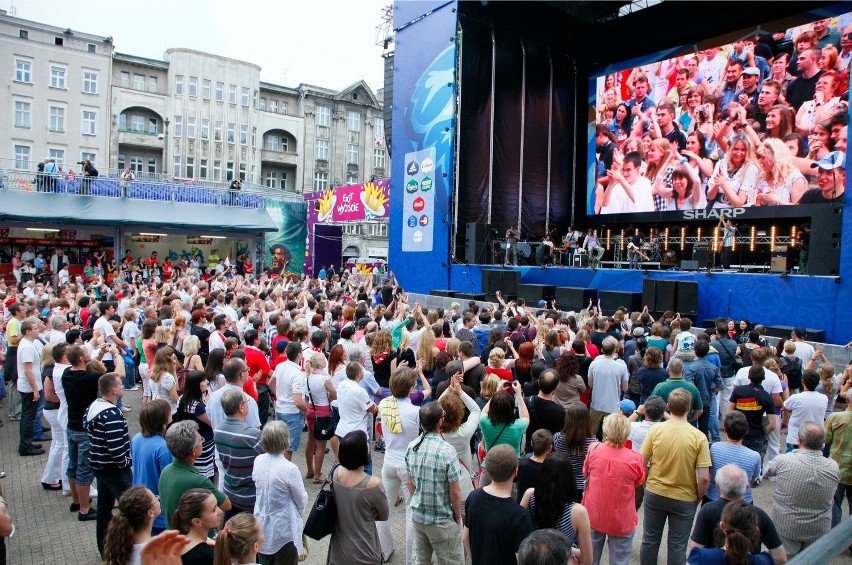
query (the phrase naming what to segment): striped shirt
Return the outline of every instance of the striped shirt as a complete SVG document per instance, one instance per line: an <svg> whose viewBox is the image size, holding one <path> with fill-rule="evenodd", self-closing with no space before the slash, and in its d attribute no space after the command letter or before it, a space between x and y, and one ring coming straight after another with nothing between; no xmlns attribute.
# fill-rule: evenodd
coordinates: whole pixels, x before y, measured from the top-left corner
<svg viewBox="0 0 852 565"><path fill-rule="evenodd" d="M545 527L553 528L563 533L568 539L570 543L575 543L578 537L572 522L572 512L574 503L572 502L565 504L563 512L555 524L545 525L539 524L536 518L535 507L535 494L531 494L528 504L528 509L533 525L534 529L541 529Z"/></svg>
<svg viewBox="0 0 852 565"><path fill-rule="evenodd" d="M89 407L84 417L84 426L90 438L90 464L93 471L122 469L130 467L132 462L131 445L127 422L122 413L115 405L105 399L97 399Z"/></svg>
<svg viewBox="0 0 852 565"><path fill-rule="evenodd" d="M589 447L597 439L594 437L589 437L583 440L582 445L578 448L569 452L567 444L565 442L562 432L558 432L554 434L553 443L553 449L558 452L567 455L571 463L577 488L581 494L585 488L585 482L583 474L583 468Z"/></svg>
<svg viewBox="0 0 852 565"><path fill-rule="evenodd" d="M724 442L716 442L710 446L710 453L712 464L710 470L710 484L706 492L706 497L711 500L720 499L720 493L715 481L715 473L724 466L728 464L734 464L746 472L748 483L743 500L749 503L753 503L751 481L760 476L761 466L761 458L760 454L747 447Z"/></svg>
<svg viewBox="0 0 852 565"><path fill-rule="evenodd" d="M263 452L260 443L261 432L256 428L250 426L240 419L226 418L214 432L214 443L224 470L223 490L228 496L235 507L245 510L252 510L255 504L256 492L255 484L252 478L252 473L255 457Z"/></svg>

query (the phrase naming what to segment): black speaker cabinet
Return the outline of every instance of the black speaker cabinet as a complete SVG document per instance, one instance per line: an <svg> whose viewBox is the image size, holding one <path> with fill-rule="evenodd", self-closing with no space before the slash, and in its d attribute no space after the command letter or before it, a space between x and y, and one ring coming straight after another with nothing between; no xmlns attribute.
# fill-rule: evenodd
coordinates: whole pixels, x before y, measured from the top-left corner
<svg viewBox="0 0 852 565"><path fill-rule="evenodd" d="M642 310L642 292L612 291L600 291L599 296L601 304L601 308L607 312L611 312L620 307L626 307L630 312Z"/></svg>
<svg viewBox="0 0 852 565"><path fill-rule="evenodd" d="M708 242L696 242L693 246L692 260L698 262L698 269L706 269L708 261Z"/></svg>
<svg viewBox="0 0 852 565"><path fill-rule="evenodd" d="M489 241L490 225L481 223L467 223L466 228L465 253L465 261L470 264L489 264L493 263L491 246Z"/></svg>
<svg viewBox="0 0 852 565"><path fill-rule="evenodd" d="M657 279L646 279L643 280L642 295L642 304L648 306L650 312L655 312L659 310L656 307L656 297Z"/></svg>
<svg viewBox="0 0 852 565"><path fill-rule="evenodd" d="M523 283L518 286L518 298L523 298L527 304L534 305L541 300L552 300L556 294L554 285L532 284L523 284Z"/></svg>
<svg viewBox="0 0 852 565"><path fill-rule="evenodd" d="M697 271L699 268L699 262L694 260L681 260L680 266L681 270L686 271Z"/></svg>
<svg viewBox="0 0 852 565"><path fill-rule="evenodd" d="M520 283L520 272L512 270L502 270L486 269L482 271L482 292L494 294L499 290L504 296L517 295L517 288Z"/></svg>
<svg viewBox="0 0 852 565"><path fill-rule="evenodd" d="M438 289L430 291L430 295L435 296L445 297L452 298L456 296L456 291L447 289Z"/></svg>
<svg viewBox="0 0 852 565"><path fill-rule="evenodd" d="M807 274L825 276L834 276L839 275L841 226L842 214L842 206L823 205L815 208L811 215L811 227Z"/></svg>
<svg viewBox="0 0 852 565"><path fill-rule="evenodd" d="M698 303L698 283L690 281L677 281L677 296L674 311L679 312L683 315L689 315L693 316L697 315Z"/></svg>
<svg viewBox="0 0 852 565"><path fill-rule="evenodd" d="M593 303L597 303L598 290L593 288L571 287L556 287L556 301L558 309L562 311L577 311L588 307L590 299Z"/></svg>
<svg viewBox="0 0 852 565"><path fill-rule="evenodd" d="M658 280L656 285L655 302L655 306L654 311L663 312L670 310L675 312L677 281L671 280Z"/></svg>

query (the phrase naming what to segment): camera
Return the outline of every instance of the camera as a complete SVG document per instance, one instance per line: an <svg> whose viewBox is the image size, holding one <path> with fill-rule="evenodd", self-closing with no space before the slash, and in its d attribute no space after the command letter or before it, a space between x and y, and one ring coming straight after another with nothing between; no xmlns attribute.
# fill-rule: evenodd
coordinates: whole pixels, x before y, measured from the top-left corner
<svg viewBox="0 0 852 565"><path fill-rule="evenodd" d="M505 379L502 383L503 388L508 392L511 394L514 394L514 390L510 381L505 381Z"/></svg>
<svg viewBox="0 0 852 565"><path fill-rule="evenodd" d="M85 161L79 161L75 163L79 165L84 165L85 163Z"/></svg>

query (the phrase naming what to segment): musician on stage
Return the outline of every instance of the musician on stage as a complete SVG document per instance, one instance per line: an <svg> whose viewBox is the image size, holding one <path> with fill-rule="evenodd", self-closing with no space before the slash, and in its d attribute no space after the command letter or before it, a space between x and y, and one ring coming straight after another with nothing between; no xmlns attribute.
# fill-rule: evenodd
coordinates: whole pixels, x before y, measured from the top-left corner
<svg viewBox="0 0 852 565"><path fill-rule="evenodd" d="M586 249L589 255L589 267L596 268L600 266L600 261L605 251L601 244L597 234L597 229L590 229L583 241L582 247Z"/></svg>
<svg viewBox="0 0 852 565"><path fill-rule="evenodd" d="M642 251L644 240L640 232L636 232L631 238L628 243L628 253L629 267L638 269L640 266L640 259L648 260L648 258Z"/></svg>
<svg viewBox="0 0 852 565"><path fill-rule="evenodd" d="M569 266L573 264L572 261L573 257L579 246L579 242L581 234L571 225L562 240L563 248L565 252L565 265Z"/></svg>
<svg viewBox="0 0 852 565"><path fill-rule="evenodd" d="M542 242L542 264L545 265L552 264L554 255L553 252L554 248L554 244L549 233L547 233L544 238Z"/></svg>
<svg viewBox="0 0 852 565"><path fill-rule="evenodd" d="M505 266L518 264L517 248L518 238L518 233L513 228L509 228L506 232L505 236L506 242L506 251L504 264Z"/></svg>
<svg viewBox="0 0 852 565"><path fill-rule="evenodd" d="M730 218L721 217L720 220L719 227L723 228L722 239L722 246L721 261L724 269L731 269L731 257L735 238L737 230L734 224Z"/></svg>

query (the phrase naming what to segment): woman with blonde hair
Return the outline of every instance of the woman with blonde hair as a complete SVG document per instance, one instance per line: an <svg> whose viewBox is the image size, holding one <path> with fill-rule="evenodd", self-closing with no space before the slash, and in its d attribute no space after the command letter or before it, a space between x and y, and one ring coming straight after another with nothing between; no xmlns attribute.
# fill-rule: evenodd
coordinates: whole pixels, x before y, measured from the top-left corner
<svg viewBox="0 0 852 565"><path fill-rule="evenodd" d="M307 466L307 478L313 478L313 484L321 484L326 480L322 472L323 467L326 443L334 434L334 430L329 428L330 432L325 440L316 437L319 419L331 418L330 402L336 399L336 391L326 370L327 362L323 354L315 354L310 358L306 371L305 389L307 393L308 407L306 418L308 433L305 453Z"/></svg>
<svg viewBox="0 0 852 565"><path fill-rule="evenodd" d="M483 408L501 385L502 381L496 374L487 374L485 378L482 381L480 387L480 396L475 399L476 404L481 408Z"/></svg>
<svg viewBox="0 0 852 565"><path fill-rule="evenodd" d="M435 344L436 339L434 333L428 326L422 333L415 354L416 361L423 360L423 372L426 377L431 379L435 370L435 359L440 350Z"/></svg>
<svg viewBox="0 0 852 565"><path fill-rule="evenodd" d="M505 361L505 352L500 347L495 347L490 352L488 358L488 365L486 368L486 374L494 374L504 381L514 381L511 369L515 363L514 359L510 360L508 364Z"/></svg>
<svg viewBox="0 0 852 565"><path fill-rule="evenodd" d="M676 150L666 138L661 138L651 141L646 157L647 167L643 174L652 184L652 193L656 212L673 209L673 192L672 175L674 168L671 160L676 157Z"/></svg>
<svg viewBox="0 0 852 565"><path fill-rule="evenodd" d="M151 400L162 399L168 402L171 408L172 415L176 412L179 398L177 387L177 379L175 375L178 362L173 349L167 346L159 349L156 353L150 374L151 388Z"/></svg>
<svg viewBox="0 0 852 565"><path fill-rule="evenodd" d="M216 536L213 565L257 564L257 554L264 545L265 541L263 529L259 520L252 514L243 512L234 516L226 522L222 531Z"/></svg>
<svg viewBox="0 0 852 565"><path fill-rule="evenodd" d="M444 418L441 428L442 438L456 449L459 462L463 469L462 476L459 481L462 495L462 507L467 497L474 488L473 483L473 463L470 445L471 439L478 430L481 408L461 387L462 380L460 376L451 376L450 384L438 400L444 410ZM496 389L496 384L492 378L493 388L489 394L489 399ZM481 393L485 393L485 381L483 381ZM469 413L467 419L463 418L466 409Z"/></svg>
<svg viewBox="0 0 852 565"><path fill-rule="evenodd" d="M183 339L182 350L184 357L183 368L196 371L204 371L204 366L198 353L200 346L200 341L198 337L194 335L188 335Z"/></svg>
<svg viewBox="0 0 852 565"><path fill-rule="evenodd" d="M54 373L55 361L53 355L54 345L49 343L43 347L41 360L44 397L43 413L52 430L52 436L48 459L44 469L41 482L44 490L62 490L62 480L67 481L63 472L63 455L65 448L65 431L59 417L60 399L56 392L54 381ZM63 343L62 348L68 348Z"/></svg>
<svg viewBox="0 0 852 565"><path fill-rule="evenodd" d="M460 342L459 338L452 337L447 339L446 344L445 351L450 355L453 360L458 359L458 354Z"/></svg>
<svg viewBox="0 0 852 565"><path fill-rule="evenodd" d="M839 394L839 389L840 381L839 376L835 374L835 369L824 354L822 347L817 347L815 353L811 359L805 366L805 370L813 369L817 360L822 362L816 370L821 382L816 386L815 391L824 394L828 399L826 410L824 418L830 416L834 411L836 401Z"/></svg>
<svg viewBox="0 0 852 565"><path fill-rule="evenodd" d="M762 173L756 188L756 205L760 206L771 205L789 205L797 203L807 188L807 183L803 175L794 164L790 151L781 139L765 139L759 150L757 156L762 169Z"/></svg>
<svg viewBox="0 0 852 565"><path fill-rule="evenodd" d="M717 164L713 176L708 184L707 199L708 203L712 203L713 208L721 208L740 207L753 204L756 184L759 177L759 167L756 162L753 141L746 135L739 133L734 136L728 152Z"/></svg>

